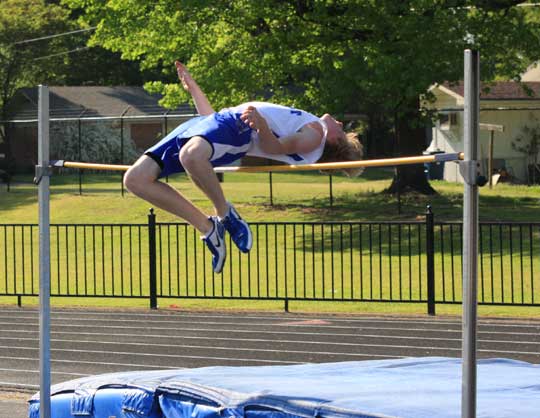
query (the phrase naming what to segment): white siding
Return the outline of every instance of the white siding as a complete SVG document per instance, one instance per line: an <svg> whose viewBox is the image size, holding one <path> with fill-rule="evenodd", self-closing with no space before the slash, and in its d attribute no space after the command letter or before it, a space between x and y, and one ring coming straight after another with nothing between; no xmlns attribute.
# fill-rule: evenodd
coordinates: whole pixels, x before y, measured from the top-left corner
<svg viewBox="0 0 540 418"><path fill-rule="evenodd" d="M494 132L494 152L493 156L496 163L502 163L512 176L519 182L526 182L527 178L526 168L527 164L527 158L524 154L512 149L512 144L520 134L523 127L540 123L540 110L485 110L480 112L480 123L504 125L504 132ZM428 150L439 149L446 152L462 152L464 148L463 139L463 111L457 113L456 125L451 126L449 130L440 130L433 127L433 139ZM482 170L487 176L490 131L481 130L479 136L479 150ZM540 107L540 103L533 101L491 101L481 103L481 107L503 107L507 108ZM458 163L445 163L444 179L448 181L464 182L459 172ZM434 104L438 108L443 108L449 103L446 99ZM534 121L533 117L537 117L538 121Z"/></svg>

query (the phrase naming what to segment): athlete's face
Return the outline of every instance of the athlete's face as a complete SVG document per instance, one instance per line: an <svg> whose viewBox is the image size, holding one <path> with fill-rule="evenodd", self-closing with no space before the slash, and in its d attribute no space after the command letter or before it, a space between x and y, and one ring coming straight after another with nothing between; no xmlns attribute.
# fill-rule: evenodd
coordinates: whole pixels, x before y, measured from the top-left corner
<svg viewBox="0 0 540 418"><path fill-rule="evenodd" d="M324 114L321 118L326 124L328 129L327 136L327 142L333 143L338 141L345 136L343 128L343 123L337 120L329 114Z"/></svg>

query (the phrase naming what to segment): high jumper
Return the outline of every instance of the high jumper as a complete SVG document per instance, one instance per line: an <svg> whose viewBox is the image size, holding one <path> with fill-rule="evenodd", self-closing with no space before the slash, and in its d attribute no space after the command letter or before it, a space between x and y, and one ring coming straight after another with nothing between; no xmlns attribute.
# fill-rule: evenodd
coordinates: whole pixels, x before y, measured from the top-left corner
<svg viewBox="0 0 540 418"><path fill-rule="evenodd" d="M268 158L295 165L329 161L349 161L360 160L363 154L362 146L355 134L345 134L343 124L328 114L318 117L303 110L265 102L248 102L216 112L203 92L184 65L177 61L175 65L183 88L190 93L200 116L190 119L177 127L159 142L145 152L127 171L124 177L125 187L131 192L156 206L185 220L198 230L212 254L212 266L216 273L221 272L226 258L225 229L241 252L248 253L252 245L252 234L248 225L226 199L213 167L234 163L246 155ZM172 186L158 180L163 177L185 171L195 184L211 200L216 214L208 216ZM349 175L358 175L363 168L348 168L342 170Z"/></svg>

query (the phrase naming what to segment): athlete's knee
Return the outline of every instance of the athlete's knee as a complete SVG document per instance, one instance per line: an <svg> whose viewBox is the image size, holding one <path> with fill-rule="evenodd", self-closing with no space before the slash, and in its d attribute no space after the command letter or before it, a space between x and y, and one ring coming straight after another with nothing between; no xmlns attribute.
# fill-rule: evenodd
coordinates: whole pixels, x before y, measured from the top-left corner
<svg viewBox="0 0 540 418"><path fill-rule="evenodd" d="M185 144L181 149L179 154L179 158L182 166L188 170L201 162L209 159L211 155L211 147L208 143L204 138L198 137L194 137Z"/></svg>
<svg viewBox="0 0 540 418"><path fill-rule="evenodd" d="M140 170L138 170L134 167L131 167L125 174L123 179L123 183L126 189L135 194L137 194L142 181L145 178L140 174Z"/></svg>
<svg viewBox="0 0 540 418"><path fill-rule="evenodd" d="M125 174L123 179L123 183L127 190L137 195L138 195L147 188L150 183L156 181L157 176L154 170L146 164L141 164L137 162L127 170Z"/></svg>

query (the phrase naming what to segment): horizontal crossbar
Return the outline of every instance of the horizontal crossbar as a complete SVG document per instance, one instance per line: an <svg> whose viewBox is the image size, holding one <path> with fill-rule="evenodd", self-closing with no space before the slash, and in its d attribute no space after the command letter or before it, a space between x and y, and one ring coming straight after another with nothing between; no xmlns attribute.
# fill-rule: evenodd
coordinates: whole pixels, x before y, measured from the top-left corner
<svg viewBox="0 0 540 418"><path fill-rule="evenodd" d="M250 166L237 166L217 167L213 170L218 173L239 172L275 172L325 170L337 170L350 168L373 167L419 164L446 161L454 161L463 160L463 153L442 153L440 154L380 159L364 160L341 162L320 163L299 165L272 165ZM126 171L131 167L128 165L120 165L91 163L57 160L51 162L51 166L58 167L98 170Z"/></svg>

